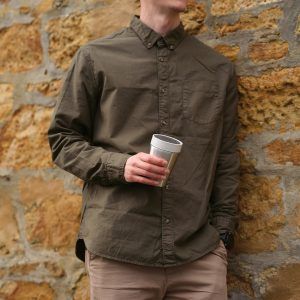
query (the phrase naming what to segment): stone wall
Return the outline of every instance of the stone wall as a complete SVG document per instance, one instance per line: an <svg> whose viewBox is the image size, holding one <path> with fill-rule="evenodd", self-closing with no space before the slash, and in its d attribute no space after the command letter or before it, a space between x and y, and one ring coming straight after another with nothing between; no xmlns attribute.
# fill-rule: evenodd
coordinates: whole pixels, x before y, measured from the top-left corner
<svg viewBox="0 0 300 300"><path fill-rule="evenodd" d="M128 24L133 13L138 11L138 1L132 0L0 0L0 256L0 299L88 299L88 280L82 263L74 256L74 244L80 217L82 181L59 169L52 163L46 133L65 73L76 50L88 41L110 33ZM228 281L231 299L300 299L300 125L300 13L299 0L201 0L189 2L188 9L182 16L185 27L191 33L235 62L239 79L239 116L242 124L239 134L239 149L241 157L240 226L236 234L236 247L230 258Z"/></svg>

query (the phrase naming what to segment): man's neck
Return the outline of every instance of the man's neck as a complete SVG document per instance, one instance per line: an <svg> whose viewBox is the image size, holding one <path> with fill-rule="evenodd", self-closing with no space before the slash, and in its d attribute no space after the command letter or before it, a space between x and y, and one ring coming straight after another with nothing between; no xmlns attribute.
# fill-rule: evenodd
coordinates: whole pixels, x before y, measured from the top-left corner
<svg viewBox="0 0 300 300"><path fill-rule="evenodd" d="M144 7L142 5L140 13L140 20L156 32L163 36L164 36L169 32L175 28L180 24L180 17L178 12L170 11L166 11L160 10L155 7L150 6Z"/></svg>

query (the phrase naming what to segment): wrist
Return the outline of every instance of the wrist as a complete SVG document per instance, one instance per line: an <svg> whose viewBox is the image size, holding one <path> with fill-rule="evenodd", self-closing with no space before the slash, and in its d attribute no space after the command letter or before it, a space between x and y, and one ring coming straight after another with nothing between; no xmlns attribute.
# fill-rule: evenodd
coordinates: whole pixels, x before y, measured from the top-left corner
<svg viewBox="0 0 300 300"><path fill-rule="evenodd" d="M233 248L234 244L234 236L232 232L228 231L220 233L220 238L223 242L226 248L227 249L229 250Z"/></svg>

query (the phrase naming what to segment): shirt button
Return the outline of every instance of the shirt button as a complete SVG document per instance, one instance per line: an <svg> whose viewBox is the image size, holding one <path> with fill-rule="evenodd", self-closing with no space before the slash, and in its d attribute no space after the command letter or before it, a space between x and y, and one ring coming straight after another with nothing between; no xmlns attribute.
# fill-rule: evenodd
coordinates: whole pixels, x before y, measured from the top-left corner
<svg viewBox="0 0 300 300"><path fill-rule="evenodd" d="M168 184L164 187L167 189L169 189L169 185Z"/></svg>
<svg viewBox="0 0 300 300"><path fill-rule="evenodd" d="M168 225L170 221L167 217L165 220L166 225L167 223Z"/></svg>
<svg viewBox="0 0 300 300"><path fill-rule="evenodd" d="M163 126L167 125L167 122L163 120L162 122L161 120L161 123Z"/></svg>
<svg viewBox="0 0 300 300"><path fill-rule="evenodd" d="M152 44L150 41L147 45L148 49L149 48L153 45Z"/></svg>
<svg viewBox="0 0 300 300"><path fill-rule="evenodd" d="M164 62L164 58L163 57L159 57L159 61L162 62Z"/></svg>
<svg viewBox="0 0 300 300"><path fill-rule="evenodd" d="M172 43L169 47L169 49L173 50L175 48L173 44Z"/></svg>

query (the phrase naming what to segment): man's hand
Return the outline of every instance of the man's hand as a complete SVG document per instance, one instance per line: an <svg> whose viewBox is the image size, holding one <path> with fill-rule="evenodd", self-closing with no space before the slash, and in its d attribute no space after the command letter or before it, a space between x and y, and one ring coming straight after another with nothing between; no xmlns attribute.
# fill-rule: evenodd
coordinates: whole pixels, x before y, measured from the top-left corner
<svg viewBox="0 0 300 300"><path fill-rule="evenodd" d="M169 171L166 167L168 162L166 160L153 155L148 154L143 152L140 152L127 159L125 167L124 175L126 182L134 182L156 186L158 185L160 181L164 179L169 172Z"/></svg>

